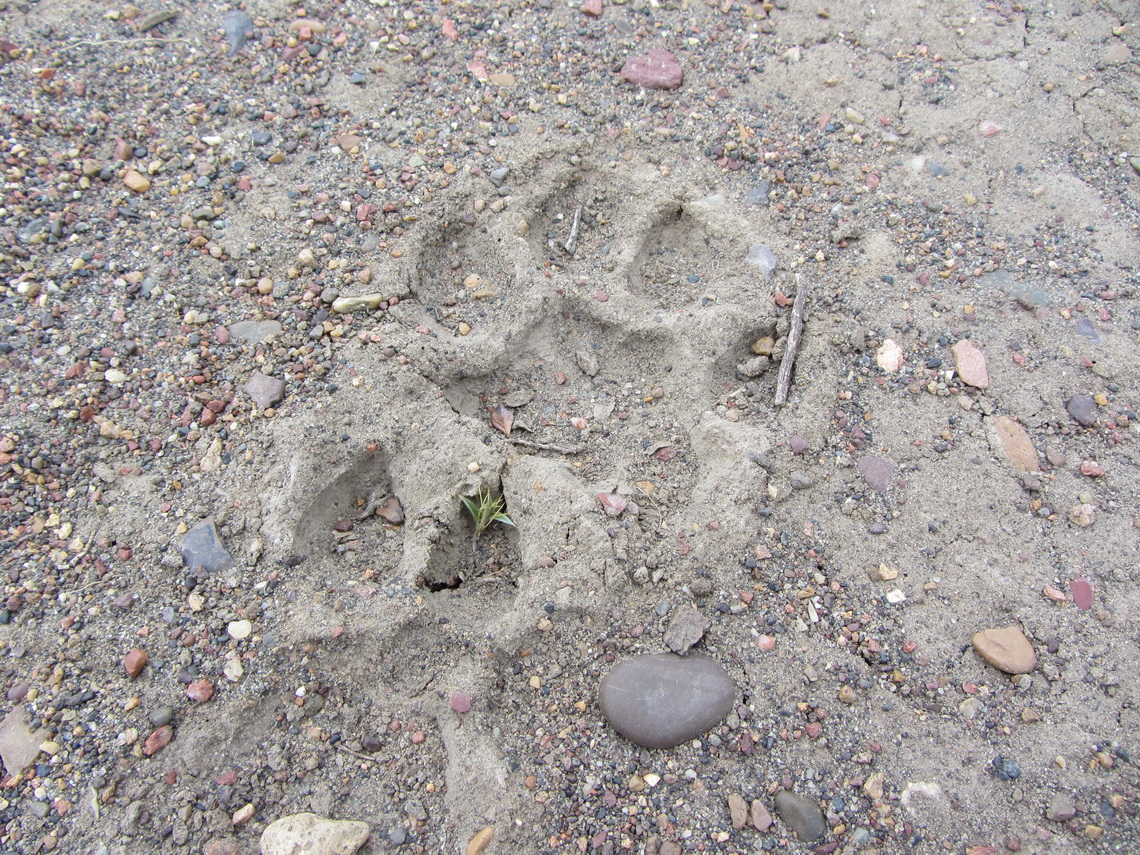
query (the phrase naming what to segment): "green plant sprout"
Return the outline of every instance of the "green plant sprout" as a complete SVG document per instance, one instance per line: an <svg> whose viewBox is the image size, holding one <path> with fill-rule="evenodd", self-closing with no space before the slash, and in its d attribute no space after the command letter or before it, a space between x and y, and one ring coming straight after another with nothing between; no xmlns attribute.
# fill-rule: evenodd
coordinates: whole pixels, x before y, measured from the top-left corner
<svg viewBox="0 0 1140 855"><path fill-rule="evenodd" d="M462 502L473 518L475 525L475 532L471 542L474 551L477 540L490 525L496 522L512 526L516 525L505 511L505 502L502 495L495 495L488 491L481 489L475 499L465 496L460 496Z"/></svg>

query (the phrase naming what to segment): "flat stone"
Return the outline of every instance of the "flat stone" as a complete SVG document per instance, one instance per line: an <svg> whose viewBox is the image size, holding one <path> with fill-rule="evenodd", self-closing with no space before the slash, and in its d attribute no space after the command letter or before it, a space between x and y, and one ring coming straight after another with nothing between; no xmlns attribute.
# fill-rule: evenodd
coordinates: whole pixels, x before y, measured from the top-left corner
<svg viewBox="0 0 1140 855"><path fill-rule="evenodd" d="M278 379L267 376L259 372L255 372L246 383L245 390L258 408L264 410L278 403L284 396L285 386L284 382Z"/></svg>
<svg viewBox="0 0 1140 855"><path fill-rule="evenodd" d="M32 763L40 753L40 746L44 740L43 732L33 732L24 721L22 706L15 706L0 723L0 756L9 775L16 775Z"/></svg>
<svg viewBox="0 0 1140 855"><path fill-rule="evenodd" d="M762 180L758 185L748 192L745 199L746 203L763 207L768 207L770 203L769 195L770 189L770 182L766 180Z"/></svg>
<svg viewBox="0 0 1140 855"><path fill-rule="evenodd" d="M136 648L127 653L124 659L124 668L128 676L132 679L138 677L145 667L148 662L148 655L144 650Z"/></svg>
<svg viewBox="0 0 1140 855"><path fill-rule="evenodd" d="M1027 472L1040 471L1037 452L1025 430L1015 421L1003 415L992 422L991 445L1013 463L1014 467L1020 471Z"/></svg>
<svg viewBox="0 0 1140 855"><path fill-rule="evenodd" d="M819 839L827 832L823 813L813 800L788 790L782 790L775 795L775 807L780 818L796 835L799 840L809 842Z"/></svg>
<svg viewBox="0 0 1140 855"><path fill-rule="evenodd" d="M748 821L748 806L744 799L738 794L734 793L728 796L728 805L732 827L736 830L742 829Z"/></svg>
<svg viewBox="0 0 1140 855"><path fill-rule="evenodd" d="M1074 817L1077 813L1075 804L1069 795L1062 793L1058 793L1051 797L1049 804L1046 809L1045 814L1046 818L1055 822L1064 822Z"/></svg>
<svg viewBox="0 0 1140 855"><path fill-rule="evenodd" d="M773 821L771 816L765 805L758 799L751 802L750 809L750 820L753 826L757 831L766 832L771 826Z"/></svg>
<svg viewBox="0 0 1140 855"><path fill-rule="evenodd" d="M956 359L957 373L965 384L983 389L988 388L989 380L984 353L966 338L956 343L951 349Z"/></svg>
<svg viewBox="0 0 1140 855"><path fill-rule="evenodd" d="M1080 610L1087 610L1091 608L1093 601L1093 595L1090 583L1085 578L1075 578L1070 583L1069 589L1075 604Z"/></svg>
<svg viewBox="0 0 1140 855"><path fill-rule="evenodd" d="M281 818L270 824L261 835L260 842L261 855L352 855L366 843L370 834L370 827L365 822L333 820L306 812Z"/></svg>
<svg viewBox="0 0 1140 855"><path fill-rule="evenodd" d="M711 657L696 653L683 657L670 653L638 656L618 663L603 680L600 689L600 704L603 715L611 726L630 741L647 748L670 748L696 737L721 722L730 712L736 696L736 686L725 668Z"/></svg>
<svg viewBox="0 0 1140 855"><path fill-rule="evenodd" d="M214 573L227 570L234 566L233 558L220 541L213 519L206 519L194 526L184 536L180 545L180 553L186 566L192 571L202 568L206 573Z"/></svg>
<svg viewBox="0 0 1140 855"><path fill-rule="evenodd" d="M664 640L667 646L676 653L683 655L693 646L701 640L708 628L708 621L697 609L690 606L680 608L676 610L664 635Z"/></svg>
<svg viewBox="0 0 1140 855"><path fill-rule="evenodd" d="M282 325L277 321L271 320L263 321L240 321L229 326L228 330L232 338L249 343L254 344L277 337L282 331Z"/></svg>
<svg viewBox="0 0 1140 855"><path fill-rule="evenodd" d="M1075 395L1066 402L1066 408L1070 415L1080 424L1085 427L1091 427L1095 425L1097 420L1097 406L1095 401L1090 395Z"/></svg>
<svg viewBox="0 0 1140 855"><path fill-rule="evenodd" d="M650 49L647 54L631 58L626 61L620 73L625 80L648 89L675 89L683 84L683 71L680 64L672 53L663 49Z"/></svg>
<svg viewBox="0 0 1140 855"><path fill-rule="evenodd" d="M1014 625L1009 627L989 629L977 632L973 637L972 644L980 656L997 669L1009 674L1023 674L1031 672L1035 666L1037 657L1032 645L1020 629Z"/></svg>
<svg viewBox="0 0 1140 855"><path fill-rule="evenodd" d="M869 456L860 460L858 466L861 473L868 486L877 491L882 492L888 489L894 474L894 466L892 462L884 457Z"/></svg>

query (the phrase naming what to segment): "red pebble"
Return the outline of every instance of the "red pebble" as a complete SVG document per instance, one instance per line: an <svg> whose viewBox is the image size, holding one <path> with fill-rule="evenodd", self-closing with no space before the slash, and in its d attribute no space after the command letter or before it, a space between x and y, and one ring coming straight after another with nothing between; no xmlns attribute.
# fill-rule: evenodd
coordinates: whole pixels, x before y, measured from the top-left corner
<svg viewBox="0 0 1140 855"><path fill-rule="evenodd" d="M1077 607L1082 610L1086 610L1090 609L1093 601L1093 596L1090 583L1083 578L1076 578L1071 581L1070 586L1070 592Z"/></svg>
<svg viewBox="0 0 1140 855"><path fill-rule="evenodd" d="M458 692L451 695L450 704L452 710L457 713L462 714L469 712L471 708L471 698L465 693Z"/></svg>
<svg viewBox="0 0 1140 855"><path fill-rule="evenodd" d="M167 746L171 740L173 733L171 725L164 725L153 732L146 740L143 747L143 752L147 757L152 756Z"/></svg>
<svg viewBox="0 0 1140 855"><path fill-rule="evenodd" d="M187 688L186 693L189 698L197 702L204 702L209 701L212 697L214 692L214 688L212 684L208 679L203 678L193 681Z"/></svg>
<svg viewBox="0 0 1140 855"><path fill-rule="evenodd" d="M148 654L143 650L137 648L130 651L124 658L124 667L126 672L132 679L138 677L145 667L148 662Z"/></svg>

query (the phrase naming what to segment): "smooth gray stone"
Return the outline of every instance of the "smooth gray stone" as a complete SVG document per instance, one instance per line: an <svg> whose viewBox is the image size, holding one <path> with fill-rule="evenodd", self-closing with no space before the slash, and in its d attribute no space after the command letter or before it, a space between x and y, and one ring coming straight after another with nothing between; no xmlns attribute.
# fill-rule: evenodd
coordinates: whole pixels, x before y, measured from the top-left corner
<svg viewBox="0 0 1140 855"><path fill-rule="evenodd" d="M282 331L282 327L280 323L274 320L264 321L242 321L234 323L228 328L232 337L241 341L255 344L280 335Z"/></svg>
<svg viewBox="0 0 1140 855"><path fill-rule="evenodd" d="M817 840L827 832L823 813L814 801L791 791L783 790L775 795L775 808L781 819L797 836L799 840L807 842Z"/></svg>
<svg viewBox="0 0 1140 855"><path fill-rule="evenodd" d="M736 696L736 686L725 668L716 660L701 654L690 654L683 657L668 653L634 657L617 664L603 680L600 689L600 705L604 716L611 726L630 741L647 748L670 748L701 735L722 721L731 710Z"/></svg>
<svg viewBox="0 0 1140 855"><path fill-rule="evenodd" d="M222 544L212 519L206 519L189 530L183 537L180 547L180 553L187 567L193 572L200 566L206 573L213 573L230 569L235 565L231 555Z"/></svg>

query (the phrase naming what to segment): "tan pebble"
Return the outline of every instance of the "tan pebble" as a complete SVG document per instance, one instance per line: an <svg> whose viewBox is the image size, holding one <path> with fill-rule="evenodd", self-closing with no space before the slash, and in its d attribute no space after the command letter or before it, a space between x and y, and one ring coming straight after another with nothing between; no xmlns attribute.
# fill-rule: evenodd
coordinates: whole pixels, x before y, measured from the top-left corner
<svg viewBox="0 0 1140 855"><path fill-rule="evenodd" d="M1068 518L1071 523L1079 527L1087 527L1092 525L1096 519L1096 507L1088 503L1082 503L1071 508L1068 512Z"/></svg>
<svg viewBox="0 0 1140 855"><path fill-rule="evenodd" d="M268 157L268 162L275 165L282 163L285 159L285 155L281 152L276 152Z"/></svg>
<svg viewBox="0 0 1140 855"><path fill-rule="evenodd" d="M127 171L123 179L124 183L128 188L137 193L143 193L150 189L151 185L151 180L137 171L132 169Z"/></svg>
<svg viewBox="0 0 1140 855"><path fill-rule="evenodd" d="M249 637L252 631L252 623L248 620L243 619L229 622L227 627L227 631L230 637L235 640L243 640Z"/></svg>
<svg viewBox="0 0 1140 855"><path fill-rule="evenodd" d="M1041 721L1041 715L1034 709L1027 707L1022 709L1021 714L1022 723L1032 723Z"/></svg>
<svg viewBox="0 0 1140 855"><path fill-rule="evenodd" d="M888 581L896 579L899 571L884 564L880 564L877 568L869 568L867 574L872 581Z"/></svg>
<svg viewBox="0 0 1140 855"><path fill-rule="evenodd" d="M888 373L896 373L902 368L905 359L901 347L891 339L885 339L876 352L876 364L884 371Z"/></svg>
<svg viewBox="0 0 1140 855"><path fill-rule="evenodd" d="M853 704L856 699L856 694L853 688L849 685L843 685L838 692L838 698L842 703L849 704Z"/></svg>
<svg viewBox="0 0 1140 855"><path fill-rule="evenodd" d="M728 796L727 802L730 813L731 822L733 829L738 830L743 829L748 820L748 806L744 799L738 794L733 793Z"/></svg>
<svg viewBox="0 0 1140 855"><path fill-rule="evenodd" d="M528 233L530 227L528 221L522 220L517 224L516 229L516 234L521 237L525 237Z"/></svg>
<svg viewBox="0 0 1140 855"><path fill-rule="evenodd" d="M322 34L328 31L327 25L318 20L309 18L299 18L289 23L289 30L292 32L298 32L306 28L315 34Z"/></svg>
<svg viewBox="0 0 1140 855"><path fill-rule="evenodd" d="M240 826L250 821L253 817L255 812L255 808L253 804L248 803L235 811L231 818L233 825Z"/></svg>
<svg viewBox="0 0 1140 855"><path fill-rule="evenodd" d="M1029 673L1036 665L1036 654L1029 641L1017 626L988 629L978 632L973 636L972 643L979 655L995 668L1009 674Z"/></svg>
<svg viewBox="0 0 1140 855"><path fill-rule="evenodd" d="M762 336L753 342L751 348L754 354L765 356L770 356L775 348L775 339L771 336Z"/></svg>
<svg viewBox="0 0 1140 855"><path fill-rule="evenodd" d="M982 351L967 339L962 339L951 348L956 358L957 372L963 382L968 385L983 389L988 388L989 380L985 357Z"/></svg>
<svg viewBox="0 0 1140 855"><path fill-rule="evenodd" d="M1083 834L1086 838L1095 840L1101 837L1103 833L1103 828L1094 824L1090 824L1085 826Z"/></svg>
<svg viewBox="0 0 1140 855"><path fill-rule="evenodd" d="M1001 415L993 423L993 434L996 441L994 444L1013 464L1016 469L1027 472L1039 471L1037 452L1024 428L1016 422L1006 416Z"/></svg>
<svg viewBox="0 0 1140 855"><path fill-rule="evenodd" d="M758 831L765 832L772 826L772 819L770 813L762 802L758 799L752 801L750 808L750 817L752 825Z"/></svg>
<svg viewBox="0 0 1140 855"><path fill-rule="evenodd" d="M471 332L471 327L465 322L460 322L458 326L458 331L461 336L466 336Z"/></svg>
<svg viewBox="0 0 1140 855"><path fill-rule="evenodd" d="M870 775L862 787L864 793L872 800L878 800L882 798L884 790L884 780L885 776L883 772L877 771Z"/></svg>
<svg viewBox="0 0 1140 855"><path fill-rule="evenodd" d="M643 792L646 788L646 783L643 778L637 775L633 775L628 780L627 785L630 791L636 793Z"/></svg>
<svg viewBox="0 0 1140 855"><path fill-rule="evenodd" d="M493 836L493 826L487 826L475 834L469 842L466 851L468 855L481 855L490 842Z"/></svg>

